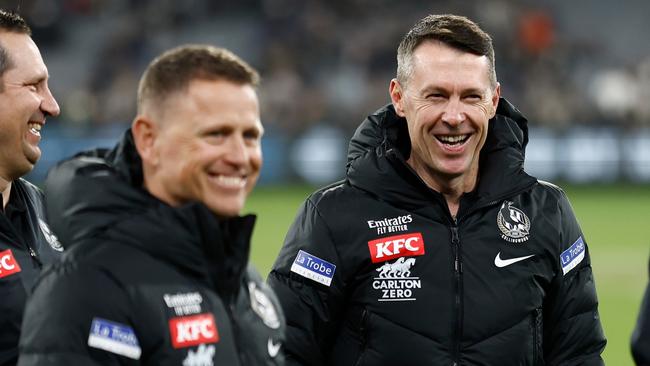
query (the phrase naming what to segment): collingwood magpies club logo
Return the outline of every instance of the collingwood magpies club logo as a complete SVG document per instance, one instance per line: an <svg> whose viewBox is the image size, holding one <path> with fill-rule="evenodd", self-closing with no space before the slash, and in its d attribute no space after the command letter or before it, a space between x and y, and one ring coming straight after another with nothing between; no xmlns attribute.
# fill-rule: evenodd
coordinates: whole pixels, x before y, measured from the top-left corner
<svg viewBox="0 0 650 366"><path fill-rule="evenodd" d="M519 209L513 206L513 202L505 201L499 210L497 217L497 224L501 232L501 237L505 240L514 243L523 243L529 239L530 229L531 224L529 218Z"/></svg>
<svg viewBox="0 0 650 366"><path fill-rule="evenodd" d="M62 245L56 236L51 230L47 224L46 224L42 219L38 218L39 226L46 240L51 247L55 250L61 252L63 251L63 247Z"/></svg>

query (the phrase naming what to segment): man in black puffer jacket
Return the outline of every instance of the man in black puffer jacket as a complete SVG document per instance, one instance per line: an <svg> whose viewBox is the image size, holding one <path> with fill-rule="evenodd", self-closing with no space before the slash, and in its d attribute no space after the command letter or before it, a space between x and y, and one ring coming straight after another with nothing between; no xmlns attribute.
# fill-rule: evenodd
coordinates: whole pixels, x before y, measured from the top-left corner
<svg viewBox="0 0 650 366"><path fill-rule="evenodd" d="M650 281L646 288L644 297L641 306L636 327L633 333L631 342L632 350L632 354L636 364L639 366L650 366ZM649 274L650 272L650 263L649 265Z"/></svg>
<svg viewBox="0 0 650 366"><path fill-rule="evenodd" d="M48 87L48 72L38 48L31 37L31 30L23 18L16 14L0 10L0 366L16 365L18 355L18 344L26 301L43 267L58 260L63 250L61 244L51 232L47 222L42 191L22 177L30 172L41 157L40 145L42 128L48 116L58 116L59 107Z"/></svg>
<svg viewBox="0 0 650 366"><path fill-rule="evenodd" d="M138 95L138 115L120 143L112 151L100 150L81 154L56 166L47 177L48 210L54 230L68 249L61 263L49 268L40 280L27 306L20 346L19 365L172 365L195 366L220 365L282 365L284 359L280 350L284 329L284 321L276 298L257 273L248 266L249 243L255 217L238 215L258 177L262 161L260 142L263 133L255 88L259 76L252 68L228 51L208 46L184 46L167 52L152 62L141 80Z"/></svg>
<svg viewBox="0 0 650 366"><path fill-rule="evenodd" d="M601 353L605 347L587 243L562 189L529 176L523 169L525 147L528 141L527 121L511 104L500 98L490 37L468 18L447 15L427 17L416 24L399 46L397 78L390 82L392 105L382 108L361 124L350 144L346 180L317 191L307 199L294 222L268 280L287 313L287 362L294 365L371 366L478 365L602 365Z"/></svg>

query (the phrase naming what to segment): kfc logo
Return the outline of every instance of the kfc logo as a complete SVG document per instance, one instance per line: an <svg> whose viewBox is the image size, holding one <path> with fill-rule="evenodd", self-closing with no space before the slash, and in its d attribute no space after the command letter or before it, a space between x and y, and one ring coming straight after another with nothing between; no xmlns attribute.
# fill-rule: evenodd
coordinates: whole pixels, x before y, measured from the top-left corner
<svg viewBox="0 0 650 366"><path fill-rule="evenodd" d="M382 238L374 240L368 242L368 246L371 254L371 259L373 263L378 263L394 259L399 257L410 256L416 256L423 255L425 251L423 239L421 233L410 233L407 234Z"/></svg>
<svg viewBox="0 0 650 366"><path fill-rule="evenodd" d="M169 321L172 343L174 348L181 348L193 346L206 343L215 343L219 341L219 336L214 318L212 314L200 314L192 316L172 318Z"/></svg>
<svg viewBox="0 0 650 366"><path fill-rule="evenodd" d="M21 269L14 257L11 250L7 248L7 250L0 252L0 278L2 278L21 271Z"/></svg>

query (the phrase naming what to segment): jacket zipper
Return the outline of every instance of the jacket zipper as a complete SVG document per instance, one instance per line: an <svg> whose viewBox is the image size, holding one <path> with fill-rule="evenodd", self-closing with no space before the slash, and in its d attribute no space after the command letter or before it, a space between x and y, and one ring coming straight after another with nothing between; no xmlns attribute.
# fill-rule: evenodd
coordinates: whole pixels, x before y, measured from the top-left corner
<svg viewBox="0 0 650 366"><path fill-rule="evenodd" d="M239 327L238 320L235 315L236 311L235 306L236 297L233 301L231 294L231 299L229 299L227 307L225 307L232 324L232 328L234 339L236 340L233 344L239 359L241 365L246 364L246 360L238 345L239 335Z"/></svg>
<svg viewBox="0 0 650 366"><path fill-rule="evenodd" d="M43 264L34 250L31 246L27 245L26 244L29 254L36 263L38 264L39 268L43 268Z"/></svg>
<svg viewBox="0 0 650 366"><path fill-rule="evenodd" d="M460 242L457 223L454 219L454 222L450 229L451 229L452 239L452 248L454 259L454 273L455 283L454 285L456 318L453 341L453 354L454 366L460 363L460 348L462 336L463 310L463 290L462 271L463 273L462 264L462 257L460 251Z"/></svg>

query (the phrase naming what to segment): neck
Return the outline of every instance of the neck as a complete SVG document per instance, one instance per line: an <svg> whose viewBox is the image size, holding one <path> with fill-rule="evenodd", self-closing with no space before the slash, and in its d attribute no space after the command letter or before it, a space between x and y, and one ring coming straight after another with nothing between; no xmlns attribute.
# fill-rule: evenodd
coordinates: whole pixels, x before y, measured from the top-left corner
<svg viewBox="0 0 650 366"><path fill-rule="evenodd" d="M451 215L456 218L459 207L461 195L473 191L476 187L478 179L478 163L471 167L468 171L461 175L451 177L447 175L443 175L438 172L433 171L427 167L418 166L410 158L407 162L427 185L430 188L442 194L446 201Z"/></svg>
<svg viewBox="0 0 650 366"><path fill-rule="evenodd" d="M0 177L0 192L2 196L1 200L2 208L4 209L8 203L11 190L11 181L8 181L3 178Z"/></svg>

